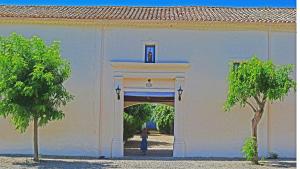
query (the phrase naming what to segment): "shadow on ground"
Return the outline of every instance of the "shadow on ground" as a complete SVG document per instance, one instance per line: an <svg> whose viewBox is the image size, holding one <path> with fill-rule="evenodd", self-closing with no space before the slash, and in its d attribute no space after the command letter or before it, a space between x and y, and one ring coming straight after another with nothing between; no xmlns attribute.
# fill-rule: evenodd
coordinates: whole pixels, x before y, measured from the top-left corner
<svg viewBox="0 0 300 169"><path fill-rule="evenodd" d="M122 160L135 161L139 160L146 161L190 161L197 161L201 162L201 161L205 162L210 161L217 161L222 162L222 161L226 162L231 161L233 162L238 161L244 161L250 165L254 165L250 163L252 162L246 161L242 158L234 158L214 157L193 157L195 158L189 157L179 158L167 156L160 156L162 157L153 156L149 155L151 156L127 156L123 158L113 160ZM276 160L272 160L261 162L260 162L259 166L265 166L269 168L275 168L273 169L280 168L296 168L296 159L280 159Z"/></svg>
<svg viewBox="0 0 300 169"><path fill-rule="evenodd" d="M172 143L159 141L148 140L148 144L150 148L154 146L172 146ZM126 141L125 148L139 148L140 146L141 141L137 140L131 140L127 142Z"/></svg>
<svg viewBox="0 0 300 169"><path fill-rule="evenodd" d="M67 169L65 168L74 169L80 169L85 168L94 169L117 168L118 166L114 164L113 165L113 161L108 161L110 162L105 161L105 162L100 160L97 162L89 162L85 160L80 160L72 161L74 160L69 161L65 161L52 159L42 159L44 160L40 160L40 162L34 162L30 160L29 160L25 162L16 162L12 163L12 164L21 168L30 168L47 169Z"/></svg>
<svg viewBox="0 0 300 169"><path fill-rule="evenodd" d="M273 161L260 162L260 165L271 167L278 168L295 168L296 166L296 161L285 161L271 160Z"/></svg>
<svg viewBox="0 0 300 169"><path fill-rule="evenodd" d="M137 157L135 158L140 158L136 156L140 156L144 158L141 158L147 160L147 157L172 157L173 155L173 150L163 149L148 149L145 155L144 156L140 149L130 149L126 148L125 150L124 148L124 155L127 156L132 156L132 158Z"/></svg>

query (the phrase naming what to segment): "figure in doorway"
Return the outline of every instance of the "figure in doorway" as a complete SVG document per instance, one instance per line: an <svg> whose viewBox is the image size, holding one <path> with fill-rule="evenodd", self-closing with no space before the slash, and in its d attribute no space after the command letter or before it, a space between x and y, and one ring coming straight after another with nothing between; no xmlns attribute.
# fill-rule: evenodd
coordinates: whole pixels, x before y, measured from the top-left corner
<svg viewBox="0 0 300 169"><path fill-rule="evenodd" d="M148 63L153 63L152 52L150 51L148 51L148 56L147 60L148 58Z"/></svg>
<svg viewBox="0 0 300 169"><path fill-rule="evenodd" d="M147 128L144 128L141 133L141 137L142 139L141 143L140 148L143 153L143 155L146 155L146 153L148 146L147 137L148 139L148 133Z"/></svg>

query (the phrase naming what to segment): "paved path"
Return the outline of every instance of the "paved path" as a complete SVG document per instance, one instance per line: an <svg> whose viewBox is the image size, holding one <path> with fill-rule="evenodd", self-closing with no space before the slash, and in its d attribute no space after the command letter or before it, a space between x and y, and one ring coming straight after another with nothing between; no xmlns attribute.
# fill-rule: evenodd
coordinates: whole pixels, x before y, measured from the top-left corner
<svg viewBox="0 0 300 169"><path fill-rule="evenodd" d="M64 169L103 169L116 168L135 169L139 168L148 169L197 169L195 168L204 169L284 169L282 168L296 169L295 161L277 161L267 162L262 165L252 165L250 162L231 159L199 159L193 158L177 159L165 157L156 158L152 157L147 157L147 160L143 157L132 159L128 158L111 160L112 159L64 159L59 157L53 158L55 157L42 158L41 162L37 163L33 162L30 157L16 157L0 156L0 168L3 169Z"/></svg>
<svg viewBox="0 0 300 169"><path fill-rule="evenodd" d="M150 156L150 157L154 156L159 157L172 157L173 147L173 141L174 137L171 135L161 134L155 131L150 131L150 133L148 137L148 150L146 155L144 156ZM140 147L141 139L139 135L135 135L135 136L127 141L124 147L124 152L125 156L143 156L142 152L140 151Z"/></svg>

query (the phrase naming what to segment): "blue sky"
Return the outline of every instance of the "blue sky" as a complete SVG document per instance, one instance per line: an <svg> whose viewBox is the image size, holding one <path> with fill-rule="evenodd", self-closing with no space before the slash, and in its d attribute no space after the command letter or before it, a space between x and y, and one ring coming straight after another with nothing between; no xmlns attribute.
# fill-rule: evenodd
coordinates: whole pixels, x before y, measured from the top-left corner
<svg viewBox="0 0 300 169"><path fill-rule="evenodd" d="M90 5L99 5L112 6L110 5L119 6L191 6L195 5L204 6L218 6L241 7L296 7L296 0L0 0L0 4L28 5Z"/></svg>

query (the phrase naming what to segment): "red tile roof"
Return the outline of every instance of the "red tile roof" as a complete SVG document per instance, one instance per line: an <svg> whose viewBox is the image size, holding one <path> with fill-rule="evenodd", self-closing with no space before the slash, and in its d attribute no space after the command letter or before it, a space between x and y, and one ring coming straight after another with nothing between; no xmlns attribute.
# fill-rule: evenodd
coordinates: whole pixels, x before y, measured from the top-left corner
<svg viewBox="0 0 300 169"><path fill-rule="evenodd" d="M116 6L16 6L0 5L0 17L9 18L47 18L70 19L80 19L103 20L108 20L153 21L180 21L199 22L204 21L213 22L217 21L222 22L263 23L296 23L296 9L292 8L239 8L217 7L190 6L186 7L182 6L178 7L138 7Z"/></svg>

